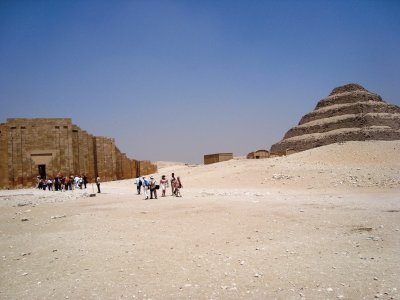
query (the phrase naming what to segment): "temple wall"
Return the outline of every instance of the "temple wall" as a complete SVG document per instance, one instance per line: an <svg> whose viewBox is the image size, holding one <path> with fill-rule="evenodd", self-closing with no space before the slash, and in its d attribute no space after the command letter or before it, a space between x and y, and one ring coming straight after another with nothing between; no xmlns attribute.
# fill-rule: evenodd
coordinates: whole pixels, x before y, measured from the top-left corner
<svg viewBox="0 0 400 300"><path fill-rule="evenodd" d="M133 162L134 160L129 159L125 153L121 153L117 147L116 156L116 173L117 179L122 179L135 178L136 176L136 168L135 164L132 164L132 160Z"/></svg>
<svg viewBox="0 0 400 300"><path fill-rule="evenodd" d="M122 160L122 179L132 178L136 177L136 169L134 173L132 168L131 161L123 152L121 162Z"/></svg>
<svg viewBox="0 0 400 300"><path fill-rule="evenodd" d="M6 125L4 124L0 124L0 187L7 187L8 185L8 177L9 179L8 170L8 129Z"/></svg>
<svg viewBox="0 0 400 300"><path fill-rule="evenodd" d="M133 178L139 176L140 172L144 174L154 173L157 169L155 165L147 160L140 164L135 160L131 160L115 146L115 139L104 137L96 137L72 124L71 119L67 118L41 119L19 119L7 119L7 123L0 123L0 188L30 187L34 185L35 178L41 173L45 176L52 178L58 174L67 175L87 175L89 182L93 182L97 173L103 181Z"/></svg>
<svg viewBox="0 0 400 300"><path fill-rule="evenodd" d="M138 176L142 176L155 173L157 172L157 166L153 164L149 161L145 160L146 161L139 161L139 167L137 168L139 172Z"/></svg>
<svg viewBox="0 0 400 300"><path fill-rule="evenodd" d="M116 152L116 177L119 179L123 179L123 173L122 164L123 166L122 158L123 156L119 149L117 147Z"/></svg>
<svg viewBox="0 0 400 300"><path fill-rule="evenodd" d="M81 130L78 126L74 125L72 131L73 142L74 158L74 175L87 175L89 182L94 182L95 176L95 167L94 144L94 137L85 131Z"/></svg>
<svg viewBox="0 0 400 300"><path fill-rule="evenodd" d="M102 137L95 137L95 140L97 173L103 181L117 180L116 168L117 170L116 159L116 150L115 143L114 139L110 138Z"/></svg>
<svg viewBox="0 0 400 300"><path fill-rule="evenodd" d="M71 128L72 124L70 119L8 119L7 125L8 129L8 185L11 187L31 186L39 172L38 167L44 165L47 176L53 177L59 172L63 174L69 174L73 168L73 160Z"/></svg>

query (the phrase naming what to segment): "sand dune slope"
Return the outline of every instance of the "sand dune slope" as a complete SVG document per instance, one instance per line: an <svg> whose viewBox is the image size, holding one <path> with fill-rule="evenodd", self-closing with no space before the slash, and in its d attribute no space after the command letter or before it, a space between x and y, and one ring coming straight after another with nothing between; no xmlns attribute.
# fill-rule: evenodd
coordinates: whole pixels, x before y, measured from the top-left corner
<svg viewBox="0 0 400 300"><path fill-rule="evenodd" d="M375 299L398 299L400 295L400 142L353 142L331 145L283 157L260 160L239 159L207 166L191 166L164 163L156 177L174 172L183 179L182 198L169 196L145 201L143 195L136 195L133 180L102 183L102 193L88 198L90 191L52 192L31 189L8 191L0 191L0 254L0 299Z"/></svg>
<svg viewBox="0 0 400 300"><path fill-rule="evenodd" d="M245 159L235 160L210 165L193 167L185 167L179 166L175 172L192 188L232 188L247 189L251 188L262 189L278 188L293 189L312 189L325 190L330 189L334 190L360 188L394 188L400 186L400 141L370 141L366 142L349 142L338 144L334 144L294 154L289 156L258 160L249 160ZM160 173L169 175L174 167L160 168Z"/></svg>

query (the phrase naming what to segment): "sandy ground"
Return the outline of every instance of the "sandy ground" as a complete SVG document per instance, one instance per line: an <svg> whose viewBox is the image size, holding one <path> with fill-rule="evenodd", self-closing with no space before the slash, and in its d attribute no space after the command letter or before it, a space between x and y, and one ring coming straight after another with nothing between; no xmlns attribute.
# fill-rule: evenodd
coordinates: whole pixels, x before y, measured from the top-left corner
<svg viewBox="0 0 400 300"><path fill-rule="evenodd" d="M137 195L133 180L102 183L102 193L94 197L87 197L93 191L53 192L30 189L6 191L0 191L0 271L0 299L274 299L400 299L400 141L392 142L352 142L327 146L285 157L256 160L238 159L208 166L178 165L165 162L156 177L174 172L182 177L182 198L168 197L145 201L142 195Z"/></svg>

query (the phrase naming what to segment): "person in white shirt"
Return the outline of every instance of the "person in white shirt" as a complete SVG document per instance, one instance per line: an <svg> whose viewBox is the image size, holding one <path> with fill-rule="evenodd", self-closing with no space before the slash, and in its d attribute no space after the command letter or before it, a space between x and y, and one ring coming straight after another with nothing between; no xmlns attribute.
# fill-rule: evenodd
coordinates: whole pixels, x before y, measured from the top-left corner
<svg viewBox="0 0 400 300"><path fill-rule="evenodd" d="M143 184L143 191L145 198L146 201L148 198L147 190L149 186L149 181L146 179L147 178L143 176L142 180Z"/></svg>
<svg viewBox="0 0 400 300"><path fill-rule="evenodd" d="M139 177L135 179L135 183L137 187L137 194L140 195L141 191L142 182L140 178L141 177Z"/></svg>
<svg viewBox="0 0 400 300"><path fill-rule="evenodd" d="M98 189L98 193L101 193L100 189L100 185L101 181L100 182L100 178L97 174L96 179L96 184Z"/></svg>

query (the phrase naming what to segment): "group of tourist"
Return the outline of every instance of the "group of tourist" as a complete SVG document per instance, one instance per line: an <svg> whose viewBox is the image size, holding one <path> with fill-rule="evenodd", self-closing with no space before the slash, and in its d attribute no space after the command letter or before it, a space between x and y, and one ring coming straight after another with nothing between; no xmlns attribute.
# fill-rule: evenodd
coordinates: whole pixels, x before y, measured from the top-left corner
<svg viewBox="0 0 400 300"><path fill-rule="evenodd" d="M171 179L167 179L165 175L162 175L158 185L158 183L153 176L150 176L149 181L145 176L136 178L135 183L137 187L137 194L139 195L143 192L145 200L149 199L149 191L150 193L150 199L157 199L157 190L161 189L162 193L161 197L166 197L167 188L171 187L171 196L182 197L181 192L182 184L179 176L175 177L174 173L171 174ZM36 178L36 188L44 190L48 189L50 191L64 191L76 189L86 189L87 187L88 179L86 175L76 176L64 176L59 174L53 178L49 178L38 176ZM100 188L100 177L96 176L95 182L97 186L98 193L101 193Z"/></svg>
<svg viewBox="0 0 400 300"><path fill-rule="evenodd" d="M142 190L145 200L149 199L148 191L150 191L150 199L157 199L157 190L161 189L162 193L161 197L166 197L166 191L171 185L171 190L172 196L182 197L180 190L183 187L179 176L177 178L173 172L169 181L164 174L162 176L159 183L159 185L153 176L150 176L149 181L145 176L136 178L135 180L135 184L137 188L137 194L141 196Z"/></svg>
<svg viewBox="0 0 400 300"><path fill-rule="evenodd" d="M49 178L38 176L36 178L36 188L45 190L47 189L50 191L64 191L76 189L86 189L87 187L88 179L86 175L76 176L70 175L72 176L64 176L59 174L53 178Z"/></svg>

